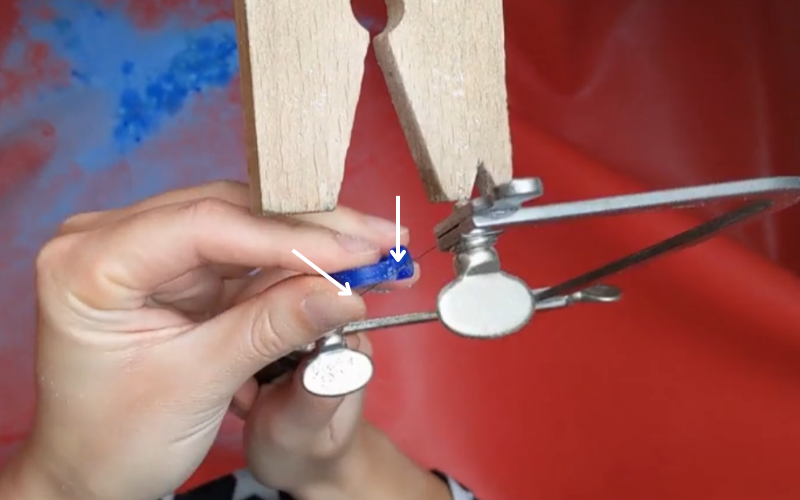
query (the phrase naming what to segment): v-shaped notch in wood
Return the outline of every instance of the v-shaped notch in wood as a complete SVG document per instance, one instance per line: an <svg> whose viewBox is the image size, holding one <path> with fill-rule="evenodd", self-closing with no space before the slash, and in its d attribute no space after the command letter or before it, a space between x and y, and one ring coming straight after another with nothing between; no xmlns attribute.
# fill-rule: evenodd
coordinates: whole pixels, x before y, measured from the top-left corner
<svg viewBox="0 0 800 500"><path fill-rule="evenodd" d="M497 183L506 183L512 179L511 149L507 101L502 0L387 0L389 22L386 30L374 39L375 52L387 82L400 122L429 197L433 201L454 201L470 198L478 166L482 163Z"/></svg>
<svg viewBox="0 0 800 500"><path fill-rule="evenodd" d="M355 21L349 0L321 0L310 2L291 0L235 0L247 149L254 212L288 214L331 210L337 205L363 74L370 35ZM511 148L507 106L502 0L388 0L389 27L374 39L375 50L412 155L431 201L439 202L469 199L478 167L482 164L498 184L512 179Z"/></svg>

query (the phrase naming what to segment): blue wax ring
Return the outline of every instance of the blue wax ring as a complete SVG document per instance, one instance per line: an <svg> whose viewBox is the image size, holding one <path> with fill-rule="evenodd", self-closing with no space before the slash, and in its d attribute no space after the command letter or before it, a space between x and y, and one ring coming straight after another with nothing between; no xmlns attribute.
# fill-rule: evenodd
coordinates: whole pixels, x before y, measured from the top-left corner
<svg viewBox="0 0 800 500"><path fill-rule="evenodd" d="M351 288L360 288L372 286L384 282L401 280L413 277L414 273L414 262L410 253L404 246L400 246L400 252L405 251L404 255L398 263L391 254L384 255L377 263L363 267L346 270L331 274L331 277L342 284L349 283Z"/></svg>

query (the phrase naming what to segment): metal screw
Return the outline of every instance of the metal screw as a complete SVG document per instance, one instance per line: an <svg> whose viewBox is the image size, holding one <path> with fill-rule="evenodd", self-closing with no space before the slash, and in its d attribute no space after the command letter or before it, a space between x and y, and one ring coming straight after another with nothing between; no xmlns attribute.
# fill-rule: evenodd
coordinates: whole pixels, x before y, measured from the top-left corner
<svg viewBox="0 0 800 500"><path fill-rule="evenodd" d="M374 371L373 363L370 357L359 351L351 349L347 346L342 330L340 329L325 336L317 342L316 349L312 355L302 375L302 382L305 389L312 394L324 397L341 397L362 389L370 380Z"/></svg>

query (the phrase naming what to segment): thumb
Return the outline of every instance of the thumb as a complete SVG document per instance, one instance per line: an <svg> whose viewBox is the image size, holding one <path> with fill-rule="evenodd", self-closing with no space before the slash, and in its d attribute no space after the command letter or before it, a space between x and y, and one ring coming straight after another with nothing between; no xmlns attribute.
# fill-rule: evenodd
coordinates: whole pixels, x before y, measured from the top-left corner
<svg viewBox="0 0 800 500"><path fill-rule="evenodd" d="M313 447L321 433L327 429L346 397L332 398L315 396L307 392L302 386L301 368L283 379L260 387L259 394L251 410L247 416L246 424L252 439L257 442L272 442L281 449L290 450L306 450Z"/></svg>
<svg viewBox="0 0 800 500"><path fill-rule="evenodd" d="M245 425L246 439L248 443L272 443L280 450L290 450L294 453L309 454L326 457L333 453L344 443L350 439L358 425L363 408L365 391L361 390L342 397L322 397L311 394L303 387L302 376L307 364L307 360L291 374L286 374L272 383L260 387L257 399L247 416ZM371 353L371 346L364 336L358 335L347 338L351 348L356 348L367 354Z"/></svg>
<svg viewBox="0 0 800 500"><path fill-rule="evenodd" d="M263 386L253 412L254 421L271 422L275 431L282 433L289 439L301 440L305 437L312 438L330 426L335 416L338 421L339 432L337 437L343 440L358 421L363 408L365 392L363 388L357 391L341 397L316 396L303 387L303 375L310 359L306 359L294 372L278 384L277 394L270 392L269 386ZM353 335L346 338L350 348L368 355L372 354L372 346L365 335Z"/></svg>
<svg viewBox="0 0 800 500"><path fill-rule="evenodd" d="M263 293L231 308L200 326L192 335L194 344L202 359L198 364L211 379L222 386L232 395L259 370L282 357L315 341L325 333L345 324L364 317L366 308L362 298L358 295L338 296L338 290L322 277L300 276L283 281Z"/></svg>
<svg viewBox="0 0 800 500"><path fill-rule="evenodd" d="M287 384L287 396L281 410L281 419L284 419L294 427L302 430L307 433L315 433L326 428L346 397L326 397L316 396L310 393L303 387L302 378L307 362L304 362L292 375L291 379Z"/></svg>
<svg viewBox="0 0 800 500"><path fill-rule="evenodd" d="M285 431L290 432L288 427L303 429L303 432L309 433L324 429L340 409L347 416L344 420L356 420L360 413L364 398L364 389L341 397L324 397L314 395L303 387L303 374L311 358L306 358L295 371L270 384L262 386L255 406L252 410L253 414L264 412L260 415L254 415L255 420L276 422ZM372 345L364 334L348 336L346 340L350 348L368 355L372 355ZM286 424L279 423L284 420Z"/></svg>

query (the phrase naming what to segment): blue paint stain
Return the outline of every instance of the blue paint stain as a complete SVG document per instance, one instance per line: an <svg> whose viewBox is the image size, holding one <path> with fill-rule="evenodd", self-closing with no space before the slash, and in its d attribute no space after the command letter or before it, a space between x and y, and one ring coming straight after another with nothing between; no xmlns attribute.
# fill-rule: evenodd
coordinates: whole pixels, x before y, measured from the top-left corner
<svg viewBox="0 0 800 500"><path fill-rule="evenodd" d="M136 142L124 133L120 143L113 134L123 123L122 117L129 116L135 135L144 141L158 129L164 136L191 122L215 122L219 116L194 116L189 105L194 94L225 85L238 70L234 44L235 30L232 22L220 20L201 27L182 25L178 18L156 29L140 30L126 17L125 2L103 2L103 10L98 9L99 1L75 0L29 0L16 2L22 16L22 29L15 30L4 51L0 52L0 68L13 72L30 71L25 52L32 40L46 44L59 63L68 65L71 77L65 88L55 85L28 89L18 105L0 107L0 137L23 129L32 118L44 120L56 126L57 149L44 168L28 183L17 185L12 193L0 198L0 224L12 234L0 275L7 296L19 302L9 315L0 315L0 340L27 343L31 332L17 329L34 311L34 294L26 284L31 276L35 253L66 217L79 211L115 208L168 189L221 178L244 176L243 159L227 145L234 144L231 130L215 130L215 139L229 158L209 160L203 147L182 144L171 150L123 151L119 144ZM39 14L42 4L55 11L56 19L43 19ZM216 113L240 114L236 105L215 108ZM210 3L198 0L193 5L200 10ZM10 258L20 251L28 253L22 258Z"/></svg>
<svg viewBox="0 0 800 500"><path fill-rule="evenodd" d="M149 135L158 130L160 124L166 117L174 115L182 109L191 94L198 93L210 88L222 87L228 84L238 71L237 46L234 36L225 34L214 36L202 36L191 40L186 47L173 57L165 70L152 76L143 88L126 88L120 94L117 115L117 124L113 133L115 140L125 150L133 144L139 143ZM134 65L126 62L120 71L125 75L131 75Z"/></svg>
<svg viewBox="0 0 800 500"><path fill-rule="evenodd" d="M33 218L22 215L21 232L14 237L15 243L34 251L59 222L77 210L93 210L120 206L167 189L244 172L236 161L226 170L224 165L208 164L201 149L186 148L162 153L163 159L154 161L152 156L137 157L136 146L159 132L171 133L170 125L180 127L195 119L187 107L194 95L227 85L238 71L234 23L225 20L214 21L200 27L185 27L177 20L156 30L139 30L127 16L122 4L98 10L97 3L83 0L45 0L57 16L46 21L36 14L35 6L43 0L20 2L27 40L17 36L0 57L0 67L13 69L25 64L24 49L29 39L46 43L57 58L69 65L71 78L66 88L58 92L56 86L29 95L14 116L0 114L0 129L36 116L56 125L59 145L54 155L15 205L15 214L38 214ZM96 193L88 192L96 173L117 166L123 161L127 167L104 190L103 201L95 201ZM171 164L197 156L190 164L198 166L192 180L172 172ZM76 167L81 170L65 182L65 172ZM31 205L47 199L47 211ZM230 113L240 112L232 105ZM223 138L229 132L219 131Z"/></svg>
<svg viewBox="0 0 800 500"><path fill-rule="evenodd" d="M98 116L94 123L105 125L86 138L86 144L71 158L83 171L96 172L114 164L144 141L176 121L195 94L226 86L239 70L233 22L220 20L199 27L185 28L180 26L180 20L174 20L158 30L139 30L126 15L122 7L98 8L96 3L83 0L47 0L47 4L57 15L50 21L37 20L27 26L33 38L46 42L57 55L70 64L72 80L68 93L80 88L90 90L95 100L91 113ZM89 110L83 109L82 116L86 117ZM197 2L198 9L204 8L202 2ZM102 110L96 106L103 101ZM103 130L105 137L96 132Z"/></svg>
<svg viewBox="0 0 800 500"><path fill-rule="evenodd" d="M80 71L74 69L70 71L71 76L76 80L84 84L89 84L90 82L89 77Z"/></svg>
<svg viewBox="0 0 800 500"><path fill-rule="evenodd" d="M75 29L73 24L69 19L63 18L57 18L52 21L53 26L58 34L64 47L71 50L77 49L80 45L80 35Z"/></svg>
<svg viewBox="0 0 800 500"><path fill-rule="evenodd" d="M55 18L52 22L53 26L60 35L65 36L69 34L72 27L71 21L62 17L58 17L60 18Z"/></svg>
<svg viewBox="0 0 800 500"><path fill-rule="evenodd" d="M124 61L120 69L121 73L126 76L129 76L133 74L135 70L135 65L133 62L129 61Z"/></svg>

